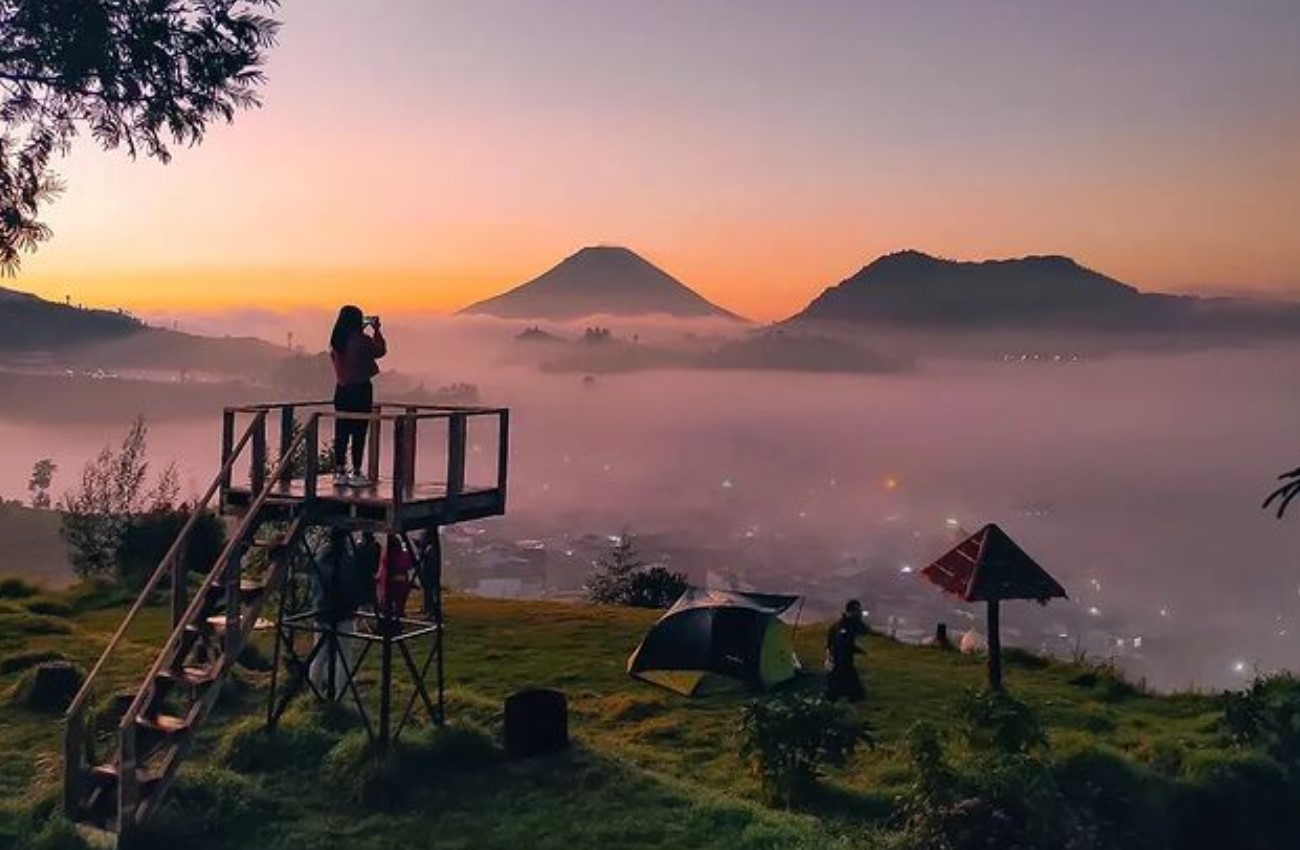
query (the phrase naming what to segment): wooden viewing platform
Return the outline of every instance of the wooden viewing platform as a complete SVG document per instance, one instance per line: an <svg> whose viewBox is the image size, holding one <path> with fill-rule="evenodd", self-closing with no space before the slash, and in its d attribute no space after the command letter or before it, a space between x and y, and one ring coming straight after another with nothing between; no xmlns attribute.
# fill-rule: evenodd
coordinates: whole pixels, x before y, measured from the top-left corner
<svg viewBox="0 0 1300 850"><path fill-rule="evenodd" d="M379 404L371 414L336 413L331 402L310 401L231 407L224 409L220 466L205 493L187 508L189 519L142 589L66 712L64 731L64 813L90 841L110 847L128 838L157 811L235 663L256 632L273 630L275 640L266 725L272 731L290 701L305 691L320 699L343 700L354 710L372 742L386 748L422 713L439 726L445 719L440 527L505 513L509 451L509 412L501 408ZM357 553L351 532L373 531L415 558L409 580L419 592L419 610L368 605L353 612L353 627L321 615L315 591L330 586L320 567L321 527L345 530L345 546ZM105 676L141 612L161 598L170 600L172 630L127 703L116 690L118 672ZM341 419L368 420L366 486L337 487L332 472L333 423ZM213 511L233 518L227 541L199 579L185 557L200 517ZM394 676L409 678L409 690L395 703ZM329 670L327 682L313 682L310 671L314 663ZM368 656L374 656L378 677L360 672ZM340 647L360 644L356 659L345 658Z"/></svg>
<svg viewBox="0 0 1300 850"><path fill-rule="evenodd" d="M377 404L372 415L335 413L330 402L310 401L225 408L223 421L222 462L242 453L244 446L233 441L241 426L252 445L241 481L233 468L225 470L220 489L221 512L240 517L266 491L259 509L269 518L289 518L307 509L316 524L393 533L427 529L504 514L509 452L509 413L501 408ZM370 423L366 456L369 487L341 487L334 484L332 472L321 470L332 443L332 423L341 419L367 419ZM493 428L490 457L496 462L484 480L468 481L466 474L470 428L481 424ZM303 444L296 462L287 463L276 481L267 481L268 438L276 436L282 458L300 433ZM436 438L437 459L421 461L420 447L429 445L431 436Z"/></svg>

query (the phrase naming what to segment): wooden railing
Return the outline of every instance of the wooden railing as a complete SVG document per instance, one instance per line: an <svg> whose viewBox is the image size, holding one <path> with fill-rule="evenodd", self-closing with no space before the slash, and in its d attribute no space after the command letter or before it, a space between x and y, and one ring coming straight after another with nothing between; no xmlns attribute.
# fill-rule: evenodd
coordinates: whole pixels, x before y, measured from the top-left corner
<svg viewBox="0 0 1300 850"><path fill-rule="evenodd" d="M88 674L65 714L64 747L65 807L70 814L77 804L81 773L85 756L85 715L97 682L131 626L157 590L164 577L170 576L172 620L173 630L181 622L186 608L186 576L184 555L192 533L202 515L212 509L210 505L222 482L228 479L236 461L264 423L265 414L257 415L225 455L221 469L201 498L194 503L190 516L175 540L145 584L106 647Z"/></svg>
<svg viewBox="0 0 1300 850"><path fill-rule="evenodd" d="M303 479L305 498L317 498L317 482L322 446L321 423L327 420L364 420L370 423L367 438L367 475L377 483L386 471L390 490L382 495L400 506L420 484L434 481L445 486L445 499L455 500L467 487L466 469L469 428L473 421L496 420L496 466L493 480L485 484L505 494L508 476L509 438L509 413L507 409L475 406L411 405L377 404L370 414L333 411L332 403L319 400L231 407L225 409L222 433L222 459L227 460L234 451L233 438L241 417L251 416L254 433L248 476L250 495L255 499L265 488L285 488L296 479ZM447 429L445 468L439 469L440 477L426 480L420 476L418 447L421 443L422 425L445 420ZM279 456L286 458L296 430L304 436L302 469L295 469L296 464L285 464L278 475L266 474L266 447L272 434L271 421L277 420ZM231 469L224 466L223 489L234 487ZM381 448L386 435L393 449L386 465Z"/></svg>

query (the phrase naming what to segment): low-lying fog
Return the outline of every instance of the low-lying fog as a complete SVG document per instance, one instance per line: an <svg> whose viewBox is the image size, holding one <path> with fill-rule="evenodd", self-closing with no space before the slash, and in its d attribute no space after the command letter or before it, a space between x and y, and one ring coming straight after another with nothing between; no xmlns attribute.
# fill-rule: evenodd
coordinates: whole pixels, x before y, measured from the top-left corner
<svg viewBox="0 0 1300 850"><path fill-rule="evenodd" d="M474 340L510 338L508 330L448 331L449 324L392 321L390 366L438 383L477 383L483 403L511 406L513 443L509 519L485 522L494 533L533 537L615 533L626 526L655 540L675 537L713 552L716 571L732 570L763 589L863 596L878 624L891 615L911 629L932 629L934 618L908 608L909 600L931 600L958 629L966 624L913 570L940 554L953 520L966 530L997 521L1067 587L1072 599L1035 613L1033 603L1012 603L1003 618L1009 628L1047 622L1021 642L1041 646L1043 630L1061 632L1059 652L1079 644L1094 654L1119 653L1130 667L1165 687L1232 685L1258 668L1295 665L1300 642L1300 512L1281 522L1259 508L1279 472L1300 465L1300 356L1285 348L1116 357L1082 362L925 362L912 374L872 376L736 372L646 372L585 379L500 364L500 343L489 351ZM121 427L13 420L0 411L0 495L21 496L33 460L49 455L59 464L55 493L73 484L85 459L124 431L131 412L123 411ZM201 492L216 468L220 419L216 409L152 424L151 456L179 462L184 490ZM479 435L475 469L486 475L489 435Z"/></svg>

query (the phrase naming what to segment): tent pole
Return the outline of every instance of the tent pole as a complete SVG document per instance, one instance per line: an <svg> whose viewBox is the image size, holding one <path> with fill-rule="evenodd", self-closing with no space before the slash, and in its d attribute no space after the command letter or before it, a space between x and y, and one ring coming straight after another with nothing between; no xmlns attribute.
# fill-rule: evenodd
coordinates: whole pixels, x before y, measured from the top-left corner
<svg viewBox="0 0 1300 850"><path fill-rule="evenodd" d="M995 598L988 601L987 619L988 639L988 680L990 692L999 692L1003 691L1001 656L1000 628L999 617L999 600Z"/></svg>

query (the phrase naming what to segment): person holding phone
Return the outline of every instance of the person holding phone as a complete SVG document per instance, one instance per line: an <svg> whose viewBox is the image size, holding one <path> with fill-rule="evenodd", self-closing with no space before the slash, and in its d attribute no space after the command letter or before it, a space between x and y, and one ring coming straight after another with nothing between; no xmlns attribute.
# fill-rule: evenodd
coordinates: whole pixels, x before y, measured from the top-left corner
<svg viewBox="0 0 1300 850"><path fill-rule="evenodd" d="M340 309L330 337L330 354L337 381L332 404L338 413L370 414L374 407L372 378L380 371L376 361L386 355L387 348L378 316L365 317L360 308L354 305L346 305ZM362 466L369 421L365 419L336 418L333 451L335 466L334 486L368 487L372 483L363 471ZM372 333L365 333L368 326Z"/></svg>

